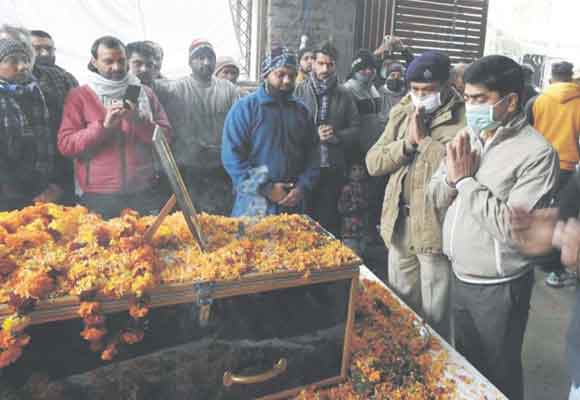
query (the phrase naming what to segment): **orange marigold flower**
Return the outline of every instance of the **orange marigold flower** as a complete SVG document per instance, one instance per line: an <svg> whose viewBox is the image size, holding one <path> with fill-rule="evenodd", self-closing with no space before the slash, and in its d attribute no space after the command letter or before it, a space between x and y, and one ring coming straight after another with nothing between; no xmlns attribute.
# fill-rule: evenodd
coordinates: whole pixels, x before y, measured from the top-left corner
<svg viewBox="0 0 580 400"><path fill-rule="evenodd" d="M13 363L21 357L22 353L22 348L18 346L11 346L0 352L0 368L3 368Z"/></svg>
<svg viewBox="0 0 580 400"><path fill-rule="evenodd" d="M141 342L143 340L144 336L144 332L141 330L129 330L122 333L121 338L123 342L130 345Z"/></svg>
<svg viewBox="0 0 580 400"><path fill-rule="evenodd" d="M143 318L147 315L149 311L148 307L145 307L137 305L131 305L129 311L130 316L134 319L139 319Z"/></svg>
<svg viewBox="0 0 580 400"><path fill-rule="evenodd" d="M101 359L104 361L111 361L116 356L118 352L116 343L109 343L104 350L101 355Z"/></svg>
<svg viewBox="0 0 580 400"><path fill-rule="evenodd" d="M90 342L96 342L101 341L106 334L108 332L104 329L96 328L85 328L80 334L84 339Z"/></svg>

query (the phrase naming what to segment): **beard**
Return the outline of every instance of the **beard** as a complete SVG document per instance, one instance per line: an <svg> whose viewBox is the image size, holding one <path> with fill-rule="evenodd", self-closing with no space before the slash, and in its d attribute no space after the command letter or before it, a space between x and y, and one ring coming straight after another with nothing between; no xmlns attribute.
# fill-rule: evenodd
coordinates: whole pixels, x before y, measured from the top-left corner
<svg viewBox="0 0 580 400"><path fill-rule="evenodd" d="M294 91L294 85L291 85L287 87L281 87L273 86L270 82L266 81L266 87L268 94L275 98L281 98L279 99L288 98Z"/></svg>

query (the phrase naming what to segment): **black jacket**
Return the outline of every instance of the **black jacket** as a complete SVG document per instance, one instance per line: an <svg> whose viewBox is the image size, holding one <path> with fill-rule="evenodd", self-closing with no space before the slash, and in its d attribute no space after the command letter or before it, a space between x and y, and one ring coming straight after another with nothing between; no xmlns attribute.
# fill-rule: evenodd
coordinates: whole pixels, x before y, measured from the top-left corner
<svg viewBox="0 0 580 400"><path fill-rule="evenodd" d="M328 124L332 126L335 131L336 143L328 143L329 153L329 160L331 167L344 171L347 167L347 160L354 156L349 152L356 151L360 127L360 119L354 98L349 91L339 84L331 91L329 118ZM295 94L306 106L311 113L316 122L319 107L318 104L318 98L308 79L299 84L296 89Z"/></svg>

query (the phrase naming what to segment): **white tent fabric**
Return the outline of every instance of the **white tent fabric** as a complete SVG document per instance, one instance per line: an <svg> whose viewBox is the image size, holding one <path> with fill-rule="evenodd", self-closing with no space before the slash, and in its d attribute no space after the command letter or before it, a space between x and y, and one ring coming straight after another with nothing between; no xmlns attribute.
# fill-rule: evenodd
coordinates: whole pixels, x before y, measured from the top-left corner
<svg viewBox="0 0 580 400"><path fill-rule="evenodd" d="M94 40L100 36L109 35L117 37L126 43L141 40L152 40L162 45L165 55L163 74L172 78L189 74L188 59L188 47L194 37L202 37L208 39L214 46L218 55L229 55L239 60L241 56L234 30L228 0L56 0L0 0L0 22L21 26L32 30L37 29L47 31L53 37L57 51L57 64L72 72L81 82L85 81L87 63L90 59L90 47Z"/></svg>

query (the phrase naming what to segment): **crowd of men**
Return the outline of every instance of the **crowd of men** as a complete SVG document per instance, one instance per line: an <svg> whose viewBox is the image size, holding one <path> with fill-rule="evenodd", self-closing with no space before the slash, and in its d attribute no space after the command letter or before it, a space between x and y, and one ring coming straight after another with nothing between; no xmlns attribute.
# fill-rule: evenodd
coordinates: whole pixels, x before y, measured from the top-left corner
<svg viewBox="0 0 580 400"><path fill-rule="evenodd" d="M261 82L254 93L241 92L237 82L241 71L233 58L218 56L210 42L200 37L192 41L188 52L191 75L173 80L162 77L163 48L150 40L126 44L111 36L100 37L88 50L88 82L80 87L73 76L55 64L55 45L49 33L3 25L0 29L0 210L18 209L35 202L79 203L109 219L129 207L143 214L156 214L170 195L151 143L156 125L164 129L187 187L199 211L236 216L261 216L280 213L307 213L364 257L366 247L381 241L388 247L388 283L409 305L449 339L452 325L457 348L511 399L523 399L522 349L534 279L533 268L544 259L535 258L555 247L561 249L562 263L548 257L555 266L549 283L561 287L566 266L578 267L580 230L577 220L580 202L574 173L579 162L580 98L580 72L564 61L553 66L551 85L541 93L531 84L529 68L498 54L453 67L447 54L429 51L416 57L395 37L373 52L361 48L352 60L350 74L343 80L337 73L338 52L330 41L295 53L275 42L261 65ZM580 364L579 328L570 335L569 357L572 366ZM130 100L125 94L136 85L139 94ZM580 396L575 383L570 394ZM561 212L546 208L558 204Z"/></svg>

